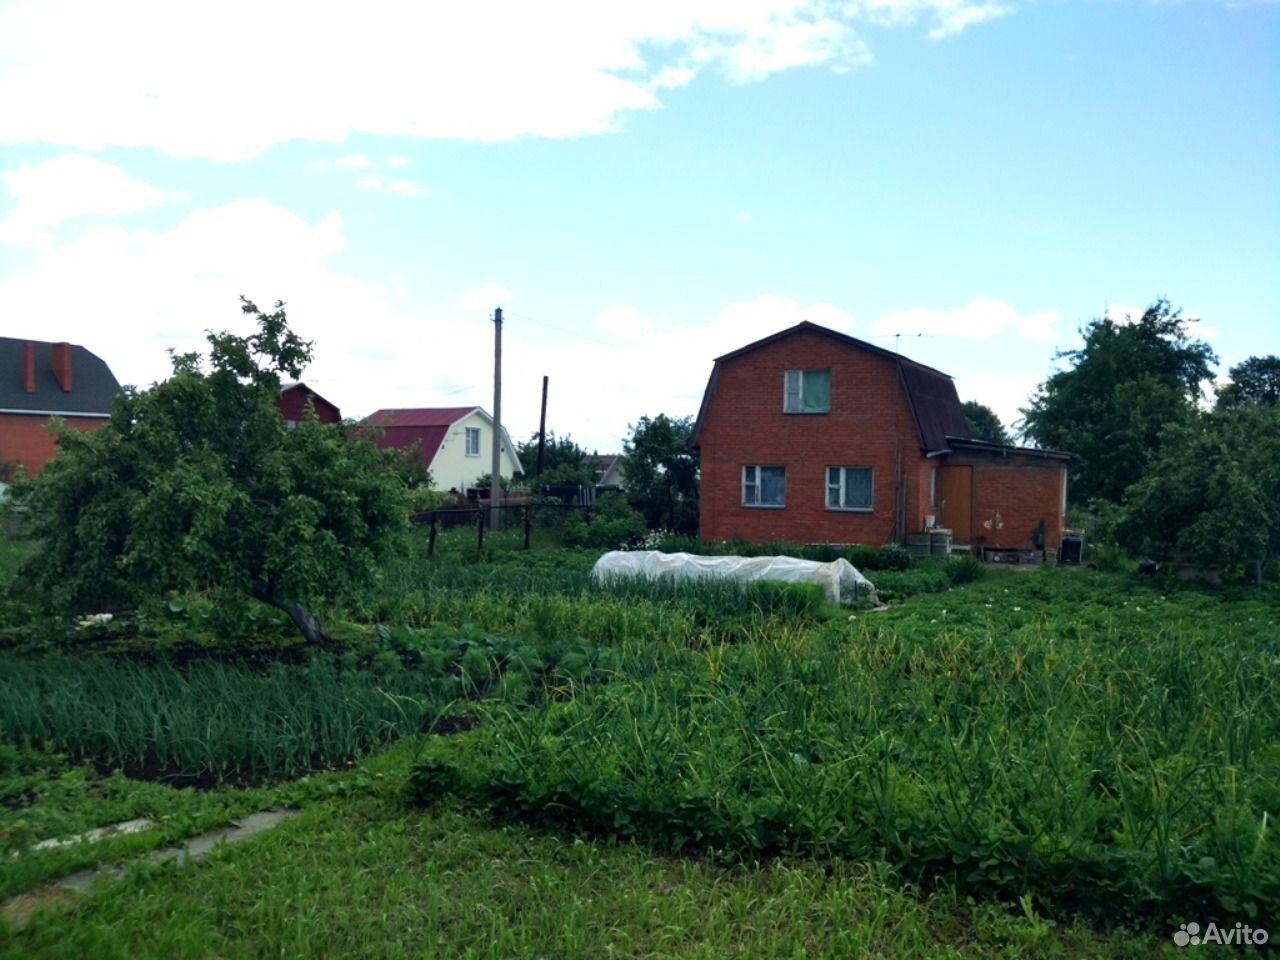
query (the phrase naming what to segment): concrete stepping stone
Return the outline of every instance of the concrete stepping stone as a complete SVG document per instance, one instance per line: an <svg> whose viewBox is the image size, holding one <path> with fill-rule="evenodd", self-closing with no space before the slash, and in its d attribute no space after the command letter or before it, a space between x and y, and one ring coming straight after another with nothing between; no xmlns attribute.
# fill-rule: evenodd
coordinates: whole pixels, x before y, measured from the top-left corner
<svg viewBox="0 0 1280 960"><path fill-rule="evenodd" d="M123 876L132 864L173 862L182 865L202 858L222 844L236 844L268 831L299 814L297 809L272 809L251 814L223 827L216 828L186 840L182 844L151 852L140 858L122 865L107 865L88 869L62 877L34 890L11 898L0 905L0 916L15 929L24 929L35 909L46 904L65 900L69 894L85 893L102 880Z"/></svg>
<svg viewBox="0 0 1280 960"><path fill-rule="evenodd" d="M111 837L131 834L141 832L154 826L154 822L147 818L140 818L95 828L66 838L54 838L43 840L33 845L30 850L34 851L63 848L85 843L90 843Z"/></svg>

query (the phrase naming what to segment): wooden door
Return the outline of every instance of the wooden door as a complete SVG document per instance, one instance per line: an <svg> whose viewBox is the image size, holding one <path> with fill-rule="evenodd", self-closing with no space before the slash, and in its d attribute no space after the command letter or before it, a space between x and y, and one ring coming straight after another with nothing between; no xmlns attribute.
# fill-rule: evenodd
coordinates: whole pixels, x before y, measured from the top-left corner
<svg viewBox="0 0 1280 960"><path fill-rule="evenodd" d="M968 465L940 466L938 478L939 525L952 531L954 541L961 543L971 542L973 533L972 526L973 504L973 467Z"/></svg>

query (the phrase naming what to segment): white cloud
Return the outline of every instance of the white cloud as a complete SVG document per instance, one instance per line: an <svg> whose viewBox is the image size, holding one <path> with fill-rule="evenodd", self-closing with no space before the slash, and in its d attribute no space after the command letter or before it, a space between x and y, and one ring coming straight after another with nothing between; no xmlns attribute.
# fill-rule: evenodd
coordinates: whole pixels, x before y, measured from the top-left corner
<svg viewBox="0 0 1280 960"><path fill-rule="evenodd" d="M389 155L387 158L387 165L393 168L400 168L409 164L411 160L407 157L402 155Z"/></svg>
<svg viewBox="0 0 1280 960"><path fill-rule="evenodd" d="M877 318L871 325L871 332L877 336L918 335L975 338L986 338L1008 334L1032 340L1050 342L1056 338L1056 326L1060 318L1059 311L1050 309L1020 315L1009 303L989 298L974 298L966 306L952 310L916 308L893 312Z"/></svg>
<svg viewBox="0 0 1280 960"><path fill-rule="evenodd" d="M1008 4L991 2L974 4L956 3L947 8L936 10L937 26L930 30L929 35L931 39L942 39L959 34L971 26L996 19L1010 13L1012 9Z"/></svg>
<svg viewBox="0 0 1280 960"><path fill-rule="evenodd" d="M362 189L404 196L416 197L421 195L422 189L419 184L411 180L387 177L380 173L375 172L365 175L356 184Z"/></svg>
<svg viewBox="0 0 1280 960"><path fill-rule="evenodd" d="M752 212L746 208L741 210L737 211L734 217L735 222L739 224L747 224L752 218Z"/></svg>
<svg viewBox="0 0 1280 960"><path fill-rule="evenodd" d="M597 325L606 332L622 338L633 338L649 332L653 326L652 321L635 306L623 304L609 307L602 311L597 318Z"/></svg>
<svg viewBox="0 0 1280 960"><path fill-rule="evenodd" d="M363 154L350 154L339 158L334 162L334 166L340 169L369 169L373 164L369 157Z"/></svg>
<svg viewBox="0 0 1280 960"><path fill-rule="evenodd" d="M1027 373L1001 375L985 374L962 374L955 377L957 391L962 401L977 401L989 407L996 413L1007 428L1011 428L1023 418L1019 410L1029 405L1030 399L1045 376Z"/></svg>
<svg viewBox="0 0 1280 960"><path fill-rule="evenodd" d="M136 213L171 199L171 195L130 177L117 167L90 156L68 153L53 159L35 164L26 164L3 173L0 177L13 202L0 226L0 243L24 247L42 247L51 243L53 230L64 223L94 217L116 217Z"/></svg>
<svg viewBox="0 0 1280 960"><path fill-rule="evenodd" d="M356 134L491 141L533 136L560 138L603 133L617 128L627 113L660 107L657 93L690 84L697 73L713 70L741 83L804 66L848 70L871 58L861 32L864 23L930 23L934 35L950 35L1005 11L1006 5L982 0L715 0L695 4L673 0L624 5L562 0L550 6L503 0L486 4L423 4L400 0L368 0L357 16L341 5L225 0L214 15L197 17L189 6L160 0L126 0L108 5L87 0L14 0L0 8L0 103L6 104L0 143L58 143L89 150L112 146L156 148L174 155L237 161L294 139L339 143Z"/></svg>
<svg viewBox="0 0 1280 960"><path fill-rule="evenodd" d="M471 314L488 314L496 306L502 306L512 301L512 294L506 287L499 283L492 281L488 281L464 292L458 299L455 305L461 311Z"/></svg>

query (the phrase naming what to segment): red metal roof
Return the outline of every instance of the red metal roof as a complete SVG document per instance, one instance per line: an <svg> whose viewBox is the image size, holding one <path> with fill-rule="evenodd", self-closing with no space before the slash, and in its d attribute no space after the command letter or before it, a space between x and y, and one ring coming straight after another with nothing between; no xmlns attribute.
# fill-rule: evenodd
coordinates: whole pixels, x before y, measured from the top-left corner
<svg viewBox="0 0 1280 960"><path fill-rule="evenodd" d="M467 407L381 409L366 417L361 423L389 428L429 428L446 428L479 408L472 406Z"/></svg>

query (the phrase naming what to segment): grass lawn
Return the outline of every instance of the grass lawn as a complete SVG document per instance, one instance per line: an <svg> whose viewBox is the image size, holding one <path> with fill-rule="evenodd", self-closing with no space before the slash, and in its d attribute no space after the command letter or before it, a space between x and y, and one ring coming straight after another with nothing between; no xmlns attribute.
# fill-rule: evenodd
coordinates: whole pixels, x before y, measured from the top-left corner
<svg viewBox="0 0 1280 960"><path fill-rule="evenodd" d="M347 773L323 775L309 788L288 787L275 791L174 791L113 809L113 814L201 804L208 813L282 801L302 804L303 814L273 832L184 867L142 867L100 886L74 903L46 906L23 932L0 932L0 950L12 957L749 957L1143 957L1175 954L1154 936L1119 929L1102 935L1081 924L1052 924L1023 908L942 895L923 900L874 865L777 860L761 865L720 866L701 860L659 856L634 845L576 840L479 820L456 808L406 812L401 786L418 744L407 740ZM65 798L66 810L99 806L83 795ZM133 837L133 849L160 838ZM193 816L186 824L191 830L208 820Z"/></svg>

